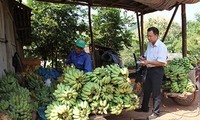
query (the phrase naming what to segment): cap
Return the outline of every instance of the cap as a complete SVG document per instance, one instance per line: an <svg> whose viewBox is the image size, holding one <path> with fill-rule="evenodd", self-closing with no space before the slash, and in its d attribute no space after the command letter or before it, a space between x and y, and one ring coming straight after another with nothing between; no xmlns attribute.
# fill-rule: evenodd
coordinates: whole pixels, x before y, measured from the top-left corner
<svg viewBox="0 0 200 120"><path fill-rule="evenodd" d="M85 44L86 44L84 40L82 39L84 38L79 38L77 39L75 45L76 43L76 46L83 48L85 48Z"/></svg>

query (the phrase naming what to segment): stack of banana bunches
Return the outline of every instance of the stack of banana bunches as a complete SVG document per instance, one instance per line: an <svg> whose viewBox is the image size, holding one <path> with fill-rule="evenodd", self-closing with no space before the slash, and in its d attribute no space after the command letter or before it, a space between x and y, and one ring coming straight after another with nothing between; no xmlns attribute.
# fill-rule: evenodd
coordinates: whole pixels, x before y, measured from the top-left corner
<svg viewBox="0 0 200 120"><path fill-rule="evenodd" d="M165 72L166 79L163 83L162 89L169 92L174 93L181 93L188 92L193 93L196 89L196 88L191 79L190 80L188 75L190 70L194 69L196 65L197 61L194 57L189 57L191 58L176 58L174 59L164 68Z"/></svg>
<svg viewBox="0 0 200 120"><path fill-rule="evenodd" d="M4 77L0 79L0 113L2 113L6 116L1 116L2 119L0 120L31 120L32 118L32 111L34 111L34 105L31 100L31 98L29 94L29 90L20 86L17 80L12 73L7 73Z"/></svg>
<svg viewBox="0 0 200 120"><path fill-rule="evenodd" d="M45 112L48 120L89 120L90 115L97 115L114 114L119 115L123 111L133 110L139 107L139 100L137 95L133 93L133 87L131 86L131 82L129 78L129 73L127 68L121 68L116 64L112 65L108 65L104 67L100 67L96 68L93 72L88 72L84 74L83 72L79 70L72 66L65 68L63 72L63 81L58 81L61 83L57 84L57 88L54 92L55 99L52 103L47 106L47 110Z"/></svg>

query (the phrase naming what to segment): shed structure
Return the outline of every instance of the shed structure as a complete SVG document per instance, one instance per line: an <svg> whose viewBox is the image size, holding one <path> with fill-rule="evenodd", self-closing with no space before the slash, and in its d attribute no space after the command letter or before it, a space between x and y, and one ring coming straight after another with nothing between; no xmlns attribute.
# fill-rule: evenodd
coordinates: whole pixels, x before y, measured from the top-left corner
<svg viewBox="0 0 200 120"><path fill-rule="evenodd" d="M187 55L187 49L186 22L186 8L185 4L193 4L199 2L200 2L200 0L36 0L39 1L55 3L67 4L76 5L81 5L88 6L88 12L90 29L90 33L92 48L92 59L94 60L94 52L94 43L91 22L91 7L104 7L121 8L132 11L134 11L136 14L138 26L138 34L139 38L140 54L143 55L144 53L144 36L143 19L145 14L157 11L168 10L170 10L175 7L175 10L168 25L167 29L162 39L163 42L170 28L172 22L179 6L181 6L182 22L182 53L183 57L186 57ZM95 61L94 61L93 60L93 65L95 68Z"/></svg>

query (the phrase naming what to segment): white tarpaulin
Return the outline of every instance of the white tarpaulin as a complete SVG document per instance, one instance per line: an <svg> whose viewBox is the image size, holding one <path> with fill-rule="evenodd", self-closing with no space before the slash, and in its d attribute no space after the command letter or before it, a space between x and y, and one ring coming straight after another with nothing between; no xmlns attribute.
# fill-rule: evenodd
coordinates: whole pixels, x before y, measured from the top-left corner
<svg viewBox="0 0 200 120"><path fill-rule="evenodd" d="M173 6L177 4L175 3L181 4L179 3L191 4L195 3L200 2L200 0L133 0L135 1L150 7L154 9L162 11L160 10L168 10L172 9Z"/></svg>

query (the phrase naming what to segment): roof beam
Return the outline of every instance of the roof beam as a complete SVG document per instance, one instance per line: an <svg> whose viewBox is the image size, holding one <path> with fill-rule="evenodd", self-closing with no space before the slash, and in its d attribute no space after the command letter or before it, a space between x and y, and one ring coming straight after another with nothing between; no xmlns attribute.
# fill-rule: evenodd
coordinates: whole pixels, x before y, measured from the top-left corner
<svg viewBox="0 0 200 120"><path fill-rule="evenodd" d="M61 1L47 0L38 0L36 1L47 2L56 3L60 4L58 3L62 4L66 4L79 5L88 6L88 3L77 2L63 1L61 0Z"/></svg>

